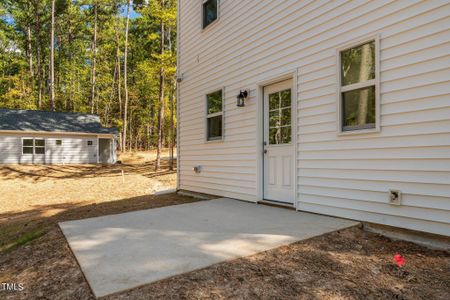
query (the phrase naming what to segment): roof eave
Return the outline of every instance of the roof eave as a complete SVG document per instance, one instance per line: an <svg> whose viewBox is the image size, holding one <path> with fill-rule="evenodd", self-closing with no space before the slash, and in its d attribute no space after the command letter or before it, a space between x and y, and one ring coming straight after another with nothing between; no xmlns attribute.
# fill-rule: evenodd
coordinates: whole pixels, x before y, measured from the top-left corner
<svg viewBox="0 0 450 300"><path fill-rule="evenodd" d="M29 134L45 134L49 135L49 134L70 135L77 135L96 136L104 136L113 137L118 135L118 133L96 133L80 132L50 131L40 131L20 130L1 130L0 128L0 133L12 133L16 134L20 133Z"/></svg>

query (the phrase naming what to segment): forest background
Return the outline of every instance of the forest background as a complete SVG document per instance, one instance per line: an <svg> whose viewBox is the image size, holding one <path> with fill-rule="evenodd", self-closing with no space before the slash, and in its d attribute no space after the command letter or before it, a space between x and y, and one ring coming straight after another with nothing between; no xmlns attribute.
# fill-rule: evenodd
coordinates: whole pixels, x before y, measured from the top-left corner
<svg viewBox="0 0 450 300"><path fill-rule="evenodd" d="M176 137L176 14L177 0L0 0L0 108L43 110L90 113L99 115L104 126L116 126L120 132L120 150L127 151L157 149L155 168L159 169L161 147L174 148Z"/></svg>

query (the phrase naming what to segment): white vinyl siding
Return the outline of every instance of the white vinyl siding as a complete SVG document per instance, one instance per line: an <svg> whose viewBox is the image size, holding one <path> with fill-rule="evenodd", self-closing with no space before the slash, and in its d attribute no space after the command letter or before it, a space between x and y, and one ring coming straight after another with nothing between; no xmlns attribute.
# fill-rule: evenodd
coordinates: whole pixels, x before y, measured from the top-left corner
<svg viewBox="0 0 450 300"><path fill-rule="evenodd" d="M42 164L40 163L51 164L60 164L65 163L69 164L90 163L97 163L97 136L88 136L66 135L42 134L30 135L28 132L26 135L6 133L0 133L0 164L18 164L22 163L26 164L31 163ZM23 139L34 139L35 144L37 140L43 140L45 144L44 150L46 154L29 154L23 153ZM93 145L88 147L88 141L92 141ZM61 141L61 145L57 145L57 141ZM36 145L33 150L36 152Z"/></svg>
<svg viewBox="0 0 450 300"><path fill-rule="evenodd" d="M198 1L181 1L179 72L185 75L180 87L179 119L180 185L182 189L253 201L258 201L258 124L261 120L258 114L258 83L297 69L297 109L297 208L303 210L442 234L450 235L450 3L444 0L410 1L221 1L220 22L203 32L198 25ZM379 35L379 123L381 131L369 134L339 135L337 131L337 51L343 44ZM203 98L206 92L213 90L219 85L226 87L224 106L226 140L222 143L205 143ZM401 206L388 205L388 189L401 190L403 198ZM235 95L245 88L250 91L245 107L237 108ZM191 169L197 165L203 165L202 172L196 175Z"/></svg>

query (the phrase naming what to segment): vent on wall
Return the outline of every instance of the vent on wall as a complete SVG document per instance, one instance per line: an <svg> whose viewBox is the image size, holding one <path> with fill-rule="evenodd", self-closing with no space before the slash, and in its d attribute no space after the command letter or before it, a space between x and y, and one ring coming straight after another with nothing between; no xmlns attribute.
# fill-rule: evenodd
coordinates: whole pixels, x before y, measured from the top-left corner
<svg viewBox="0 0 450 300"><path fill-rule="evenodd" d="M401 195L402 195L400 191L398 190L389 190L389 203L393 205L401 205Z"/></svg>

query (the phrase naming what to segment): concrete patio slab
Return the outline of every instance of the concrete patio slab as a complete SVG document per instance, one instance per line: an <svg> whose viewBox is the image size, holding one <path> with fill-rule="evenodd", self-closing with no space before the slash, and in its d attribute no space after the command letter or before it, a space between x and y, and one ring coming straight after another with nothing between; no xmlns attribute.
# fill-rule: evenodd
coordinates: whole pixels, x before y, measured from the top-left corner
<svg viewBox="0 0 450 300"><path fill-rule="evenodd" d="M153 282L165 278L209 266L216 263L252 254L358 224L352 221L243 202L225 198L126 213L61 223L60 226L68 241L95 295L99 297Z"/></svg>

